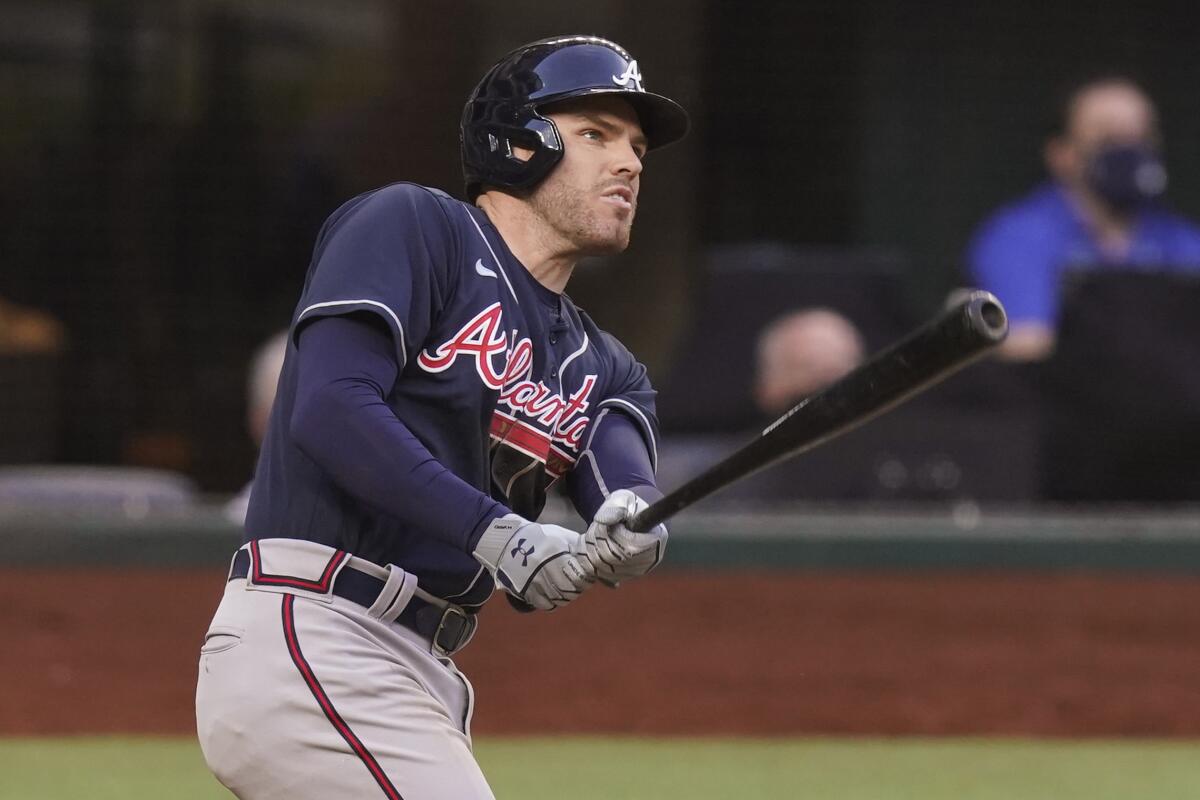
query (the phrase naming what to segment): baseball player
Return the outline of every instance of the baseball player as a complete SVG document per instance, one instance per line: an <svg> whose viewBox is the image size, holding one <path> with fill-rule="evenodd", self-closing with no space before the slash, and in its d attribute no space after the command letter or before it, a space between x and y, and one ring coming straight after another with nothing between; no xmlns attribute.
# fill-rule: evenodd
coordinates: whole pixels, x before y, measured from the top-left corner
<svg viewBox="0 0 1200 800"><path fill-rule="evenodd" d="M201 649L196 703L198 732L205 759L220 781L241 798L492 798L470 750L471 689L450 658L471 639L481 607L495 589L527 608L553 611L600 581L613 585L646 574L662 560L668 532L630 533L622 522L660 496L654 483L657 425L646 371L616 339L602 331L562 293L578 258L625 250L637 204L643 156L685 135L688 115L675 102L645 90L639 64L619 45L596 37L570 36L536 41L509 54L489 70L465 103L460 141L469 204L434 189L401 182L358 196L333 213L322 229L291 326L287 352L250 499L243 546L234 555L224 595ZM584 533L536 522L550 485L559 479L587 526Z"/></svg>

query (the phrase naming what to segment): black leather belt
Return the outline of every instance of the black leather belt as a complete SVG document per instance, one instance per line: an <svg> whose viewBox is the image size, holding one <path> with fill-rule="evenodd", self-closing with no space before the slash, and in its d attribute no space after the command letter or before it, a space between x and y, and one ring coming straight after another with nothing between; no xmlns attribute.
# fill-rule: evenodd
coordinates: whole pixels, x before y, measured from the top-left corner
<svg viewBox="0 0 1200 800"><path fill-rule="evenodd" d="M477 623L477 616L458 606L449 604L443 609L414 595L394 621L414 631L427 640L439 655L450 656L465 646L473 634ZM346 564L339 572L332 586L332 593L369 609L384 589L385 581ZM250 572L251 558L247 549L239 549L235 555L228 579L246 578Z"/></svg>

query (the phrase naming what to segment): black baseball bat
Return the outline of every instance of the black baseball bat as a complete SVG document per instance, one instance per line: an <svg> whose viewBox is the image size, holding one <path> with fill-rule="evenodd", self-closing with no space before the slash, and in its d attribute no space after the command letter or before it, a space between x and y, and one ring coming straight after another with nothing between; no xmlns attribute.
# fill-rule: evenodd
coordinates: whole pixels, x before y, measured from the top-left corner
<svg viewBox="0 0 1200 800"><path fill-rule="evenodd" d="M1006 338L1008 326L1005 312L997 297L986 291L970 290L966 298L877 354L832 385L800 402L769 426L756 439L635 515L627 528L644 533L694 503L731 484L780 461L812 449L872 419L963 368Z"/></svg>

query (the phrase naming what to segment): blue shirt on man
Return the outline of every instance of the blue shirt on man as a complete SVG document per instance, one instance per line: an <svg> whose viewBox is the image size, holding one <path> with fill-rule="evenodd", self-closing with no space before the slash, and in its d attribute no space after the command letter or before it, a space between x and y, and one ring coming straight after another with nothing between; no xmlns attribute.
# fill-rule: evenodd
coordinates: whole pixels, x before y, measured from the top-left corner
<svg viewBox="0 0 1200 800"><path fill-rule="evenodd" d="M972 279L1002 300L1012 322L1040 322L1054 327L1059 313L1059 290L1064 272L1075 269L1113 268L1200 272L1200 228L1175 214L1153 207L1139 212L1133 228L1130 247L1118 258L1102 250L1081 214L1061 185L1051 182L1042 185L1022 199L999 210L978 228L969 246L968 263Z"/></svg>

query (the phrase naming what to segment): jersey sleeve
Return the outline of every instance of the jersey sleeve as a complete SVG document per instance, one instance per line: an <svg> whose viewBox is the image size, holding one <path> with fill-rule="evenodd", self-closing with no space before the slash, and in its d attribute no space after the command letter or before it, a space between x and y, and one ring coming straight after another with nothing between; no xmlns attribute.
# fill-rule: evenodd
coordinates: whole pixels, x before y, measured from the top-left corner
<svg viewBox="0 0 1200 800"><path fill-rule="evenodd" d="M587 439L575 467L567 476L567 492L574 506L583 519L590 522L609 494L618 489L629 489L646 501L652 503L661 498L663 494L657 489L654 471L642 432L631 418L623 413L607 408L600 411L588 431Z"/></svg>
<svg viewBox="0 0 1200 800"><path fill-rule="evenodd" d="M510 511L460 478L439 462L406 424L399 419L383 398L400 373L389 338L382 325L354 316L322 320L305 327L298 350L296 402L288 427L297 445L346 493L420 531L470 553L487 524Z"/></svg>
<svg viewBox="0 0 1200 800"><path fill-rule="evenodd" d="M600 401L583 436L584 448L566 482L567 494L584 521L590 521L605 498L617 489L631 489L650 503L662 496L656 487L658 425L654 402L655 393L649 382L645 368L612 336L600 332L597 337L605 349L607 372Z"/></svg>
<svg viewBox="0 0 1200 800"><path fill-rule="evenodd" d="M610 409L628 416L635 424L641 434L647 449L653 470L657 470L659 429L655 406L656 393L649 381L646 369L616 338L606 333L601 333L600 338L609 353L609 368L602 399L597 405L597 412L603 409Z"/></svg>
<svg viewBox="0 0 1200 800"><path fill-rule="evenodd" d="M413 184L395 184L351 200L328 219L319 236L312 265L292 328L293 339L297 339L302 328L315 319L367 311L379 317L390 330L401 370L420 347L450 290L451 266L457 257L457 237L436 194Z"/></svg>

